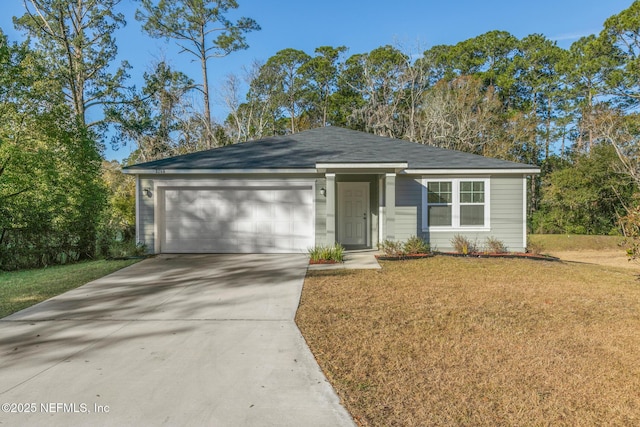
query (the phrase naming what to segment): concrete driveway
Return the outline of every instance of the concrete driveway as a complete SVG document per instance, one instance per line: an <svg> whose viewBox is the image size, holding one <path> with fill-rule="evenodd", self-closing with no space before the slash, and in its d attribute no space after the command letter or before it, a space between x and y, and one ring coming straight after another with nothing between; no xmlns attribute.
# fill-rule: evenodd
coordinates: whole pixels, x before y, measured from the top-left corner
<svg viewBox="0 0 640 427"><path fill-rule="evenodd" d="M219 426L351 426L355 425L323 375L294 322L307 262L304 255L163 255L140 263L0 320L0 425L119 426L196 425Z"/></svg>

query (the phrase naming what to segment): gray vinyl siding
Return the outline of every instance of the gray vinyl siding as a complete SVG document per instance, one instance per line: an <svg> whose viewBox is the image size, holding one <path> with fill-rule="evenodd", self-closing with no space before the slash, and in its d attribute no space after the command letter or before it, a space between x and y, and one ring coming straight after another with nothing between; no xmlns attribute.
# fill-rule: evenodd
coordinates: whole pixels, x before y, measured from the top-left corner
<svg viewBox="0 0 640 427"><path fill-rule="evenodd" d="M149 188L153 190L153 178L151 177L140 176L140 180L138 214L139 215L138 222L139 227L138 234L138 243L144 244L146 246L147 252L152 253L154 250L155 239L154 212L154 206L155 194L152 194L152 197L147 197L142 190L145 188Z"/></svg>
<svg viewBox="0 0 640 427"><path fill-rule="evenodd" d="M525 251L526 244L523 240L524 215L523 208L523 177L494 177L490 177L490 230L481 232L463 231L442 231L422 232L423 236L430 244L433 249L441 251L452 251L451 239L457 234L464 235L482 248L487 237L499 239L504 243L508 251L515 252ZM422 217L420 214L419 221Z"/></svg>
<svg viewBox="0 0 640 427"><path fill-rule="evenodd" d="M326 178L316 178L315 199L315 245L323 245L331 243L326 241L326 205L327 207L326 196L321 195L321 189L326 187Z"/></svg>
<svg viewBox="0 0 640 427"><path fill-rule="evenodd" d="M523 240L523 228L526 221L523 210L523 198L527 196L523 192L523 177L512 177L508 178L492 179L491 184L491 221L492 236L502 240L510 251L524 251L526 244Z"/></svg>
<svg viewBox="0 0 640 427"><path fill-rule="evenodd" d="M490 176L490 230L481 232L445 231L424 231L422 221L422 176L396 175L395 239L402 241L414 235L423 236L435 250L451 250L450 242L455 234L463 234L482 245L487 237L492 237L502 240L510 251L523 251L526 244L523 240L523 229L525 220L523 214L523 176ZM326 220L327 198L321 194L321 189L326 187L326 180L322 174L308 174L303 176L261 175L214 175L181 175L175 176L141 175L139 180L138 221L138 242L145 244L149 253L154 251L156 242L154 204L159 195L154 193L151 197L147 197L142 190L149 187L154 192L154 181L165 183L172 181L192 181L205 180L209 181L240 180L258 181L263 180L279 180L292 181L315 180L315 245L333 244L327 241ZM337 174L336 182L354 181L370 183L370 209L371 215L370 226L371 246L375 248L378 240L379 210L379 174ZM447 178L446 175L432 178Z"/></svg>
<svg viewBox="0 0 640 427"><path fill-rule="evenodd" d="M422 177L397 176L396 185L396 240L403 241L414 235L421 236L430 243L435 250L446 251L452 250L451 239L457 234L464 235L482 247L487 237L497 238L503 242L509 251L524 251L526 244L523 240L524 213L523 208L523 178L519 176L490 176L490 230L481 232L460 230L450 231L423 231L422 218ZM434 178L447 179L446 175Z"/></svg>
<svg viewBox="0 0 640 427"><path fill-rule="evenodd" d="M406 240L410 237L420 235L419 225L422 214L422 187L421 178L397 176L396 181L396 206L395 213L396 217L395 224L395 232L396 240L402 241Z"/></svg>

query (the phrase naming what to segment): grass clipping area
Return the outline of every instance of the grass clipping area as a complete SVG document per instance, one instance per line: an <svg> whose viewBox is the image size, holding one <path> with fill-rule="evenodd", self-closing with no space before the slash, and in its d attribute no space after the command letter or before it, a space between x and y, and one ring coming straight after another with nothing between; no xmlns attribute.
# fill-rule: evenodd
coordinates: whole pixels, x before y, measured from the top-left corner
<svg viewBox="0 0 640 427"><path fill-rule="evenodd" d="M383 271L359 270L310 271L305 282L301 303L296 320L318 362L357 423L364 426L486 425L640 425L640 283L633 271L606 267L515 259L476 259L437 257L429 259L383 263Z"/></svg>

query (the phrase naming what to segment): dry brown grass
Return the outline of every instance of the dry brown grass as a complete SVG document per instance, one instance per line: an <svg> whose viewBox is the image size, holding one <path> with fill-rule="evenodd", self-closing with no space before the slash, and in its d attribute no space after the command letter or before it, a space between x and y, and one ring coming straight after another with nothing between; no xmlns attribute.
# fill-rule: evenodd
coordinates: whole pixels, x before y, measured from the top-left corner
<svg viewBox="0 0 640 427"><path fill-rule="evenodd" d="M383 263L383 271L311 271L306 279L297 322L326 375L357 422L362 426L497 425L576 425L640 425L640 283L632 270L587 265L512 259L473 259L437 257L429 259Z"/></svg>
<svg viewBox="0 0 640 427"><path fill-rule="evenodd" d="M528 243L544 251L558 251L607 250L613 250L620 251L623 255L626 251L621 245L624 237L618 236L590 235L545 234L533 234L528 236Z"/></svg>
<svg viewBox="0 0 640 427"><path fill-rule="evenodd" d="M564 261L602 265L604 266L625 268L635 270L636 272L640 272L640 263L636 260L630 260L624 251L620 250L601 250L597 251L593 250L580 250L578 251L550 251L548 254L559 258Z"/></svg>

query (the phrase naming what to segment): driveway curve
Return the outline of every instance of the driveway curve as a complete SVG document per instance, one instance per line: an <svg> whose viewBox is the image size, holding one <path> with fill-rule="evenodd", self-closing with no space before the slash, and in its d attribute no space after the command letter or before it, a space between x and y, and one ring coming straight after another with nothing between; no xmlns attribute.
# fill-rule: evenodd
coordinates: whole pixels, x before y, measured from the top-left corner
<svg viewBox="0 0 640 427"><path fill-rule="evenodd" d="M302 255L162 255L139 263L0 320L0 425L121 426L195 425L226 426L355 426L318 366L294 322L308 259Z"/></svg>

